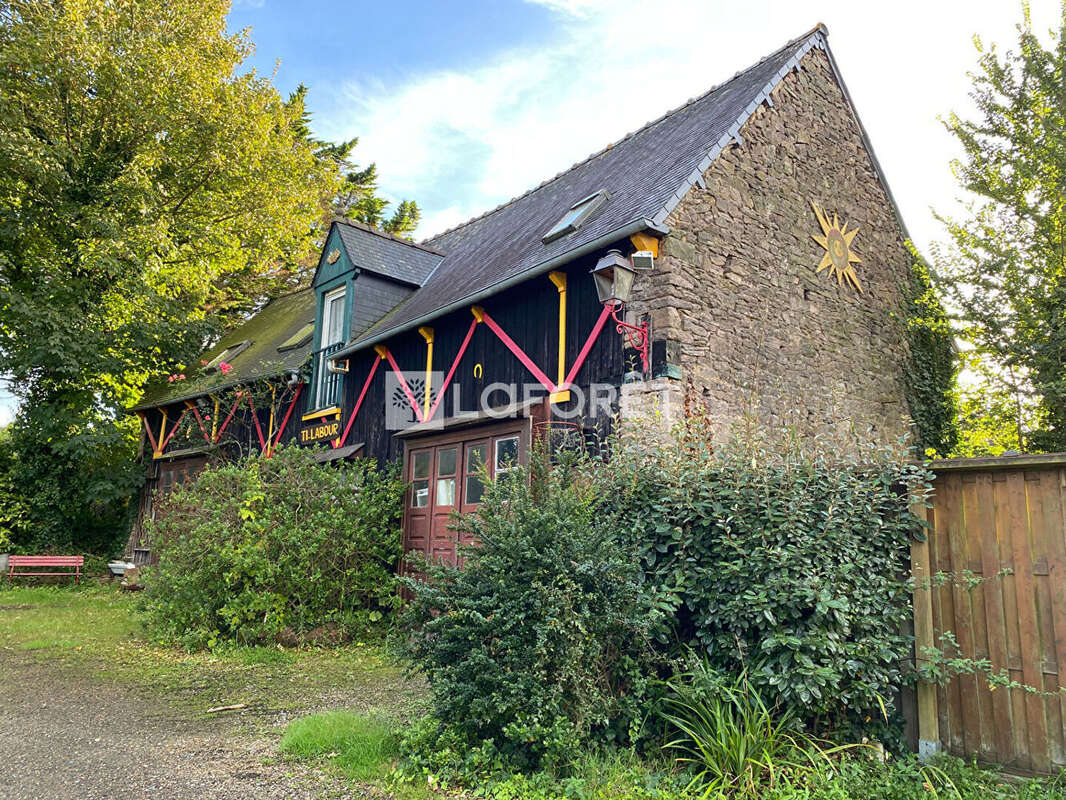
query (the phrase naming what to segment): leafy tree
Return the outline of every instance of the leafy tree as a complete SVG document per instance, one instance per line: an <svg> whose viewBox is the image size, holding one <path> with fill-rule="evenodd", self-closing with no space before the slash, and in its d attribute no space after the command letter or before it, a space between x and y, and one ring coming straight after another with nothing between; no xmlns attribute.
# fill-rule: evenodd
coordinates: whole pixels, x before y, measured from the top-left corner
<svg viewBox="0 0 1066 800"><path fill-rule="evenodd" d="M956 420L957 400L955 392L957 361L950 320L941 302L939 294L933 284L926 261L911 247L913 259L910 284L911 299L905 318L910 357L910 363L905 374L908 406L916 427L917 444L921 452L930 456L946 456L955 445L958 437Z"/></svg>
<svg viewBox="0 0 1066 800"><path fill-rule="evenodd" d="M301 85L289 96L288 104L304 109L295 128L311 147L318 160L335 165L340 177L332 195L322 198L322 215L316 226L314 238L315 244L299 261L281 261L258 273L242 277L241 285L246 303L232 304L241 315L258 306L264 298L273 297L305 287L310 280L317 266L319 252L332 219L338 217L356 220L396 235L405 236L414 232L420 219L420 211L416 202L407 200L401 201L390 216L385 217L389 202L377 194L377 172L375 163L362 168L352 162L352 154L358 142L358 137L336 143L317 139L311 129L311 115L306 109L307 86Z"/></svg>
<svg viewBox="0 0 1066 800"><path fill-rule="evenodd" d="M1066 91L1066 5L1061 26L1050 50L1034 34L1027 7L1018 30L1018 50L1002 53L978 41L978 70L971 75L979 117L969 121L952 114L945 124L963 147L964 157L952 165L962 187L973 196L964 219L945 219L952 246L938 258L941 273L951 279L950 300L960 313L965 332L979 354L994 359L1001 380L1009 383L1009 392L1031 394L1041 408L1043 423L1023 445L1028 449L1066 449Z"/></svg>
<svg viewBox="0 0 1066 800"><path fill-rule="evenodd" d="M13 468L16 455L12 448L10 427L0 428L0 553L7 552L11 544L14 532L22 529L26 521L26 504L14 485L12 479Z"/></svg>
<svg viewBox="0 0 1066 800"><path fill-rule="evenodd" d="M131 463L137 440L136 422L123 414L149 378L173 372L199 352L218 328L260 303L276 278L309 254L336 197L354 181L343 173L351 142L332 150L310 136L302 91L283 100L268 79L240 69L253 47L246 33L226 33L227 0L0 0L0 369L20 403L11 442L18 455L11 476L27 503L32 534L15 543L26 548L90 542L103 547L107 529L114 538L138 479Z"/></svg>
<svg viewBox="0 0 1066 800"><path fill-rule="evenodd" d="M1008 451L1022 451L1031 431L1041 428L1041 409L1028 394L1018 390L1010 373L998 370L985 358L970 353L966 360L967 367L957 392L958 418L958 440L951 454L957 457L996 456Z"/></svg>

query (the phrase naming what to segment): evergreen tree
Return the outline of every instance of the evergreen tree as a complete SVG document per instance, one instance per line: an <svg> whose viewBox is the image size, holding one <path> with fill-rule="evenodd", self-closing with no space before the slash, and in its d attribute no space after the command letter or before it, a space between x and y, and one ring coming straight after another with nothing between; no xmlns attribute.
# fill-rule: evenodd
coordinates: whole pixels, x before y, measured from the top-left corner
<svg viewBox="0 0 1066 800"><path fill-rule="evenodd" d="M358 137L336 143L325 142L315 138L310 129L310 115L305 112L301 122L301 132L315 149L316 156L336 164L342 175L342 181L329 209L331 216L342 217L358 221L396 235L412 234L420 219L420 210L414 201L402 200L396 207L392 214L386 217L388 201L378 195L378 177L376 165L372 163L365 167L360 167L351 160L354 149L358 143ZM290 98L290 102L304 103L308 87L300 85Z"/></svg>

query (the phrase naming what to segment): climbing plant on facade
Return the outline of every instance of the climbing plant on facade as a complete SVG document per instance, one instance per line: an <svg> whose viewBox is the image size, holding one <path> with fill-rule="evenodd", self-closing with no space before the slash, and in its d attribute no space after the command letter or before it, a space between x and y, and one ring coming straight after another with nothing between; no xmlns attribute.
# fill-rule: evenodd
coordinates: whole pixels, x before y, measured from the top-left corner
<svg viewBox="0 0 1066 800"><path fill-rule="evenodd" d="M917 448L922 455L944 457L952 453L958 440L957 415L958 406L955 391L957 360L950 321L932 282L927 263L912 249L912 262L907 305L903 315L910 358L904 374L909 412L914 422Z"/></svg>

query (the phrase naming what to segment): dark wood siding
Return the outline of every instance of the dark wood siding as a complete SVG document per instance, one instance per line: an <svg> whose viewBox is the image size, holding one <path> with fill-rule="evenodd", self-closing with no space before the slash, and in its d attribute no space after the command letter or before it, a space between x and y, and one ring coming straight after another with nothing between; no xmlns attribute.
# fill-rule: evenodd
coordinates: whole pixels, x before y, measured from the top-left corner
<svg viewBox="0 0 1066 800"><path fill-rule="evenodd" d="M550 378L557 377L558 291L545 274L479 303ZM494 383L522 386L537 381L486 325L478 325L469 346L440 405L445 415L478 410L481 394ZM573 363L602 311L590 273L596 258L582 260L563 271L567 273L567 370ZM387 363L380 365L346 442L366 442L366 454L391 460L402 456L402 444L386 429L385 398ZM587 398L591 383L602 383L620 386L624 370L622 342L609 321L593 346L574 384ZM434 371L448 372L474 318L468 308L434 320ZM386 342L400 369L419 374L425 369L426 343L417 331L409 331ZM355 402L376 357L372 350L352 357L343 392L344 423ZM576 418L570 421L605 434L610 424L605 418L596 424ZM502 406L508 403L501 391L489 398L492 405ZM564 412L577 403L576 397L560 407ZM534 396L545 396L547 391L538 387ZM481 365L480 378L474 373L477 364Z"/></svg>
<svg viewBox="0 0 1066 800"><path fill-rule="evenodd" d="M557 376L558 291L547 275L539 276L479 303L553 381ZM447 389L438 413L448 416L482 409L481 396L494 382L519 387L515 401L523 402L522 387L530 385L532 397L546 397L547 391L484 323L476 327L470 344ZM594 421L582 417L562 418L579 403L578 393L588 399L591 384L608 384L616 389L612 412L617 411L617 391L625 371L622 339L608 320L576 379L573 399L553 409L555 420L571 428L576 426L605 435L610 425L609 415L603 414ZM386 425L386 388L389 365L382 361L346 439L345 444L365 443L364 454L387 460L399 459L404 449ZM570 369L601 313L590 271L596 260L592 255L562 270L568 275L566 365ZM390 310L409 289L376 276L363 274L355 280L355 326ZM447 374L474 318L468 307L434 320L434 371ZM236 456L259 451L259 440L246 402L240 405L218 446L225 455ZM377 356L372 348L354 355L343 380L341 430L349 423L349 416ZM385 342L400 368L411 374L424 375L427 343L414 329ZM312 391L305 386L280 438L283 443L297 441ZM486 398L489 405L500 407L511 402L504 392L496 392ZM175 442L168 450L203 444L197 428L186 445ZM264 436L269 426L269 409L256 408ZM160 409L146 413L154 433L160 428ZM289 406L285 402L276 409L275 424L280 424ZM180 405L167 408L170 425L182 412ZM222 407L219 414L224 419L230 408Z"/></svg>

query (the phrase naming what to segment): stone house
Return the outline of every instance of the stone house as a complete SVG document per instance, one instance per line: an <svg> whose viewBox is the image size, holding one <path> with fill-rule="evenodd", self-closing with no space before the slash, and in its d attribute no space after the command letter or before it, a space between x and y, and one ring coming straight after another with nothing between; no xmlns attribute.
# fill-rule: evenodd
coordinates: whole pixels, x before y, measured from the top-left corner
<svg viewBox="0 0 1066 800"><path fill-rule="evenodd" d="M907 433L909 414L905 376L910 359L905 328L912 261L899 212L819 26L721 84L500 207L417 245L342 219L331 225L311 288L275 302L203 357L208 374L152 390L136 410L144 421L150 474L199 467L210 452L269 451L283 441L313 447L322 460L360 456L403 460L409 490L405 520L407 546L452 559L456 548L447 524L452 511L475 509L481 495L479 464L496 476L526 458L533 438L555 429L602 434L619 419L676 419L686 398L699 398L722 435L744 413L807 433L850 430L887 441ZM151 545L137 539L142 560Z"/></svg>

